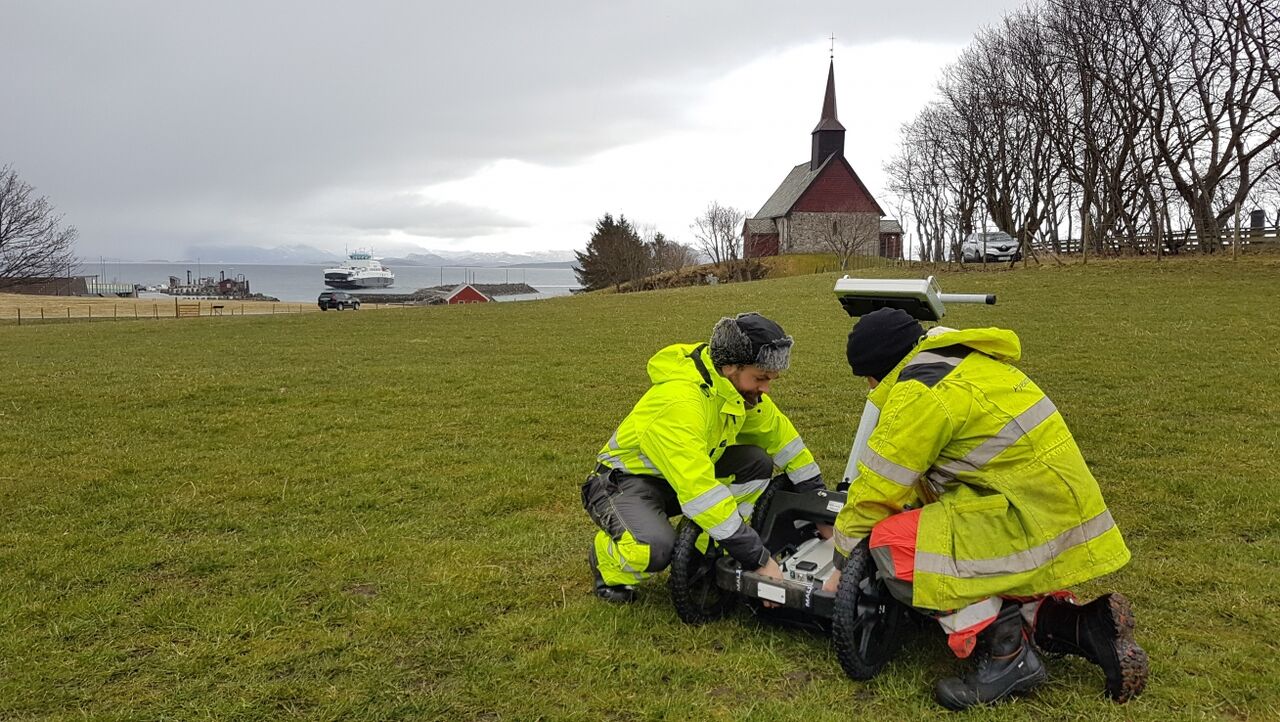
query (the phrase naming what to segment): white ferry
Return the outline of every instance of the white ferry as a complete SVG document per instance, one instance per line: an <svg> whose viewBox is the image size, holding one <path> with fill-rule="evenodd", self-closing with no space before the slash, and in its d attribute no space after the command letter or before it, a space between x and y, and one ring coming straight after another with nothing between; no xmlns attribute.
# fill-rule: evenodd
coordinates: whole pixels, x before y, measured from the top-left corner
<svg viewBox="0 0 1280 722"><path fill-rule="evenodd" d="M342 289L383 288L392 286L394 281L394 273L371 255L368 251L359 250L349 254L348 259L340 266L324 269L324 282L326 286Z"/></svg>

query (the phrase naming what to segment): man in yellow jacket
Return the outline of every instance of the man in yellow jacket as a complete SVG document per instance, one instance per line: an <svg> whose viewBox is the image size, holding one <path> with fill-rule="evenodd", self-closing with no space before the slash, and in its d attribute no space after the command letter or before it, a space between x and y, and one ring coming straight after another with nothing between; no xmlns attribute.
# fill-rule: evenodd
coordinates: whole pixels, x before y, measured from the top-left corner
<svg viewBox="0 0 1280 722"><path fill-rule="evenodd" d="M962 659L978 649L977 665L964 677L939 680L934 697L951 710L991 702L1038 686L1047 676L1028 639L1046 651L1081 655L1103 668L1108 695L1121 703L1142 692L1148 672L1147 656L1133 638L1134 616L1128 599L1112 593L1081 607L1064 588L1119 570L1131 556L1079 449L1058 410L1040 388L1012 364L1022 353L1015 333L995 328L960 330L936 328L926 334L916 319L898 309L881 309L860 318L848 338L847 357L854 374L869 379L869 400L880 416L857 460L857 472L836 523L836 565L839 569L856 545L865 543L895 597L937 619L948 634L949 647ZM839 574L826 584L830 591L838 586Z"/></svg>
<svg viewBox="0 0 1280 722"><path fill-rule="evenodd" d="M792 339L776 323L754 312L719 320L708 343L669 345L647 362L652 385L598 453L596 467L581 488L583 506L599 528L588 553L597 597L622 604L634 600L634 584L669 565L676 536L668 517L681 514L693 520L747 569L781 579L780 569L747 521L755 503L778 466L798 490L824 488L818 467L795 428L768 395L770 385L789 364Z"/></svg>

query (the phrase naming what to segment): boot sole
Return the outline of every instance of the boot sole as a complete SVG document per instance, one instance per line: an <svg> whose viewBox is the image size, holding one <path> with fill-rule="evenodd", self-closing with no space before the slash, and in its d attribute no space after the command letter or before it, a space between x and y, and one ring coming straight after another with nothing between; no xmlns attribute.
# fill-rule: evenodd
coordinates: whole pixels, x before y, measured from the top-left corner
<svg viewBox="0 0 1280 722"><path fill-rule="evenodd" d="M1122 704L1139 695L1145 688L1149 673L1149 660L1147 654L1137 643L1134 637L1136 621L1132 606L1128 599L1120 593L1111 594L1108 604L1115 636L1112 648L1118 663L1118 676L1107 673L1106 688L1107 694L1116 702Z"/></svg>

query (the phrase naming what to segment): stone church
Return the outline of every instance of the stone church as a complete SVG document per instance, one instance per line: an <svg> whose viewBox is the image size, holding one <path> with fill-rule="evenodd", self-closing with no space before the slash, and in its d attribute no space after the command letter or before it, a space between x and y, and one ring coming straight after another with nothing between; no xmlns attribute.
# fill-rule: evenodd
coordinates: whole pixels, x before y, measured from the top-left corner
<svg viewBox="0 0 1280 722"><path fill-rule="evenodd" d="M834 79L834 64L832 60L829 70L820 122L811 133L811 159L793 168L755 216L746 220L743 227L744 256L748 258L793 253L831 253L825 241L835 233L854 240L857 248L855 255L876 255L893 258L901 258L901 228L896 221L881 218L886 215L844 156L845 129L837 118Z"/></svg>

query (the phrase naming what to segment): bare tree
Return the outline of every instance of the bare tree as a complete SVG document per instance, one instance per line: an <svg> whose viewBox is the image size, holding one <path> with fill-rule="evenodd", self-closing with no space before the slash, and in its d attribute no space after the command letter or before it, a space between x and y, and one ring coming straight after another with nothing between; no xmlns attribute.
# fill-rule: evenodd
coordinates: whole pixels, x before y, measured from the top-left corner
<svg viewBox="0 0 1280 722"><path fill-rule="evenodd" d="M44 196L36 197L34 188L20 179L11 166L4 166L0 171L0 288L16 285L24 281L55 277L66 270L76 262L72 247L78 231L73 226L63 226L62 218Z"/></svg>
<svg viewBox="0 0 1280 722"><path fill-rule="evenodd" d="M998 229L1017 239L1025 251L1048 215L1045 199L1060 170L1038 120L1045 53L1043 28L1034 12L1025 9L1006 16L1001 27L982 31L951 69L941 89L955 116L961 121L962 137L968 139L969 157L962 159L958 167L973 165L977 171L977 185L982 191L983 209Z"/></svg>
<svg viewBox="0 0 1280 722"><path fill-rule="evenodd" d="M650 243L653 253L656 270L666 272L675 271L698 264L698 254L692 247L678 242L666 239L664 235L658 232Z"/></svg>
<svg viewBox="0 0 1280 722"><path fill-rule="evenodd" d="M886 165L890 192L904 199L911 207L909 214L914 221L920 260L939 262L956 257L960 241L973 230L973 214L980 200L976 140L974 135L966 130L964 122L947 102L930 103L913 121L903 126L903 139L901 153Z"/></svg>
<svg viewBox="0 0 1280 722"><path fill-rule="evenodd" d="M1145 40L1137 49L1154 83L1154 102L1142 106L1154 127L1153 142L1174 190L1185 203L1202 250L1211 251L1218 247L1224 226L1247 197L1258 178L1267 176L1276 167L1268 151L1280 138L1280 72L1275 64L1280 51L1275 30L1277 12L1273 3L1242 0L1125 0L1121 19L1129 31Z"/></svg>
<svg viewBox="0 0 1280 722"><path fill-rule="evenodd" d="M1217 248L1233 216L1246 202L1266 198L1280 168L1280 32L1280 5L1274 0L1044 0L1043 4L1011 13L996 28L981 31L939 83L939 98L902 129L901 151L887 166L891 192L906 201L919 238L932 241L920 257L942 259L944 237L953 243L974 230L975 220L986 218L1024 244L1047 243L1061 249L1059 229L1065 222L1068 239L1077 218L1084 252L1145 252L1153 248L1179 250L1177 227L1193 227L1205 251Z"/></svg>
<svg viewBox="0 0 1280 722"><path fill-rule="evenodd" d="M742 210L729 206L722 206L716 201L712 201L703 213L695 219L690 228L695 238L694 247L715 264L725 264L732 269L742 256L742 227L746 214Z"/></svg>
<svg viewBox="0 0 1280 722"><path fill-rule="evenodd" d="M1280 227L1280 165L1280 145L1275 145L1268 152L1269 156L1267 165L1271 168L1269 172L1258 178L1250 197L1250 206L1269 211L1269 222Z"/></svg>
<svg viewBox="0 0 1280 722"><path fill-rule="evenodd" d="M910 259L907 229L908 219L911 213L911 208L906 198L892 191L885 197L885 205L891 209L902 230L899 247L899 260L905 260Z"/></svg>
<svg viewBox="0 0 1280 722"><path fill-rule="evenodd" d="M839 258L841 270L847 270L849 258L865 249L872 238L877 236L864 232L859 232L860 229L850 227L854 225L848 221L843 222L839 219L833 219L830 228L825 230L820 238L824 247Z"/></svg>
<svg viewBox="0 0 1280 722"><path fill-rule="evenodd" d="M635 223L634 228L645 246L649 248L654 272L658 273L676 271L686 267L698 264L698 253L691 247L668 238L662 232L658 231L656 225L651 223Z"/></svg>
<svg viewBox="0 0 1280 722"><path fill-rule="evenodd" d="M1051 189L1053 200L1080 198L1079 209L1055 209L1053 216L1074 219L1078 211L1083 248L1095 251L1104 250L1104 237L1136 233L1139 211L1148 205L1149 190L1159 184L1157 166L1149 151L1150 125L1137 106L1150 101L1151 87L1146 68L1133 59L1133 46L1140 40L1117 22L1121 0L1048 0L1038 32L1043 63L1024 63L1025 71L1036 76L1036 115L1039 132L1048 139L1057 164L1070 181L1069 187Z"/></svg>

